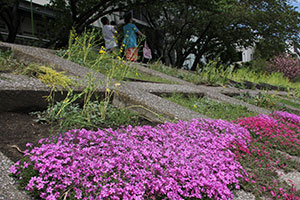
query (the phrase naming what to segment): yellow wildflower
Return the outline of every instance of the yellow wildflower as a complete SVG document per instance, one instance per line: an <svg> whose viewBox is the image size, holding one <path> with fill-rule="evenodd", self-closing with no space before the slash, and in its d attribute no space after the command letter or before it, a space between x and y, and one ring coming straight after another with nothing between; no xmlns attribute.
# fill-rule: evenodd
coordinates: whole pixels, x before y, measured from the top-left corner
<svg viewBox="0 0 300 200"><path fill-rule="evenodd" d="M98 52L101 54L105 54L106 52L106 51L102 49Z"/></svg>
<svg viewBox="0 0 300 200"><path fill-rule="evenodd" d="M196 108L197 108L197 105L194 104L193 107Z"/></svg>
<svg viewBox="0 0 300 200"><path fill-rule="evenodd" d="M120 86L120 83L115 83L116 88L117 87Z"/></svg>
<svg viewBox="0 0 300 200"><path fill-rule="evenodd" d="M110 93L108 92L112 91L108 88L106 88L106 92Z"/></svg>

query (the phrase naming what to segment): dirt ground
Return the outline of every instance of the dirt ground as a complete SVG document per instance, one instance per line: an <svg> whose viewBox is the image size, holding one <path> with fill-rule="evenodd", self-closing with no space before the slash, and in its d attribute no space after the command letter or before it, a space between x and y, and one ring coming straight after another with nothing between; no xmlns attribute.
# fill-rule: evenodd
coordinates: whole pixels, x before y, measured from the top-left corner
<svg viewBox="0 0 300 200"><path fill-rule="evenodd" d="M51 134L56 132L52 129L50 125L38 123L34 121L35 117L30 115L26 113L8 112L0 112L0 151L10 159L15 162L23 157L22 153L18 151L17 146L23 152L26 148L26 143L32 143L36 145L40 139L49 137ZM144 119L140 119L140 125L149 125L154 126L158 124L152 123ZM98 127L103 129L108 127ZM117 128L116 126L111 128Z"/></svg>
<svg viewBox="0 0 300 200"><path fill-rule="evenodd" d="M15 162L22 158L22 153L19 152L13 145L17 146L22 151L26 149L26 144L29 143L37 144L41 138L45 138L50 136L50 125L42 124L34 122L34 117L28 114L24 113L17 113L5 112L0 114L0 151L8 157Z"/></svg>

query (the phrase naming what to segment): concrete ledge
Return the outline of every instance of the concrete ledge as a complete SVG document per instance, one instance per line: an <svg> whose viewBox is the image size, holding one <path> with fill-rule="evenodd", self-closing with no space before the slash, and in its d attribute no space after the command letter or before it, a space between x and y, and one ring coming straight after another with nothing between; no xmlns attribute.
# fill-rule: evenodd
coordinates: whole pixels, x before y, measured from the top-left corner
<svg viewBox="0 0 300 200"><path fill-rule="evenodd" d="M219 101L237 105L245 106L251 111L267 114L271 112L270 111L248 104L244 102L227 96L221 93L221 89L219 88L193 84L185 81L150 69L139 65L135 63L130 63L131 66L136 67L143 72L179 83L180 85L157 84L143 83L134 83L122 82L120 91L115 96L113 100L114 104L122 107L127 106L138 105L141 107L137 110L143 114L148 113L149 117L156 117L141 109L143 107L159 115L162 115L169 119L177 119L188 120L194 118L202 117L206 118L206 117L163 99L150 93L174 93L178 92L183 93L197 93ZM0 43L0 46L11 48L16 58L22 60L29 62L36 62L53 66L59 71L65 71L71 73L72 75L80 77L82 79L91 73L99 83L105 83L106 77L105 75L92 71L79 65L63 59L51 53L46 49L10 44L4 43ZM110 88L113 89L115 81L113 79L110 84ZM101 89L105 89L105 84L102 84Z"/></svg>
<svg viewBox="0 0 300 200"><path fill-rule="evenodd" d="M123 89L116 93L113 100L113 104L114 104L120 107L129 107L133 110L138 112L147 117L153 119L153 121L160 122L164 119L167 120L179 119L180 120L189 120L195 118L207 118L207 117L198 113L185 108L175 103L166 100L158 96L139 90L131 89L131 87L127 85L128 86L121 88ZM163 116L162 117L157 116Z"/></svg>

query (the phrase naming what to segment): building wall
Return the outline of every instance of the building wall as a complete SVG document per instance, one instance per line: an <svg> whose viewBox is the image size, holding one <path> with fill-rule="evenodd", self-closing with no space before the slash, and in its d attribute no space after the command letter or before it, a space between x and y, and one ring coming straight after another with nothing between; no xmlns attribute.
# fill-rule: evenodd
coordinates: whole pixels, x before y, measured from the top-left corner
<svg viewBox="0 0 300 200"><path fill-rule="evenodd" d="M51 1L49 0L32 0L32 2L40 5L44 5L49 3ZM29 2L31 1L29 0L25 0Z"/></svg>
<svg viewBox="0 0 300 200"><path fill-rule="evenodd" d="M254 49L252 46L251 48L243 49L242 54L242 62L248 62L252 60L253 60Z"/></svg>

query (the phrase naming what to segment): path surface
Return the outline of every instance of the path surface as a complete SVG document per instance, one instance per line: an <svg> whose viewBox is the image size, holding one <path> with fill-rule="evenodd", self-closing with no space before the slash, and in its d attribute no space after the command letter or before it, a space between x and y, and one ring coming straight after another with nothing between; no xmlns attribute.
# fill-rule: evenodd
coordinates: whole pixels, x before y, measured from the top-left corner
<svg viewBox="0 0 300 200"><path fill-rule="evenodd" d="M14 179L8 175L10 171L10 166L14 163L10 160L0 152L0 196L0 200L31 200L33 199L24 192L17 189L17 185Z"/></svg>

